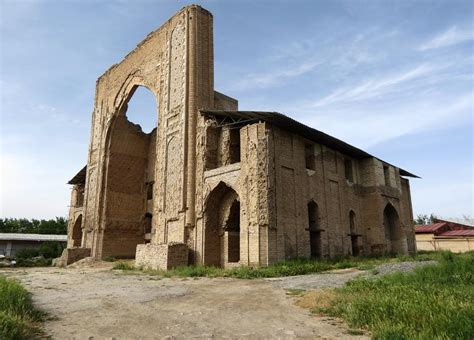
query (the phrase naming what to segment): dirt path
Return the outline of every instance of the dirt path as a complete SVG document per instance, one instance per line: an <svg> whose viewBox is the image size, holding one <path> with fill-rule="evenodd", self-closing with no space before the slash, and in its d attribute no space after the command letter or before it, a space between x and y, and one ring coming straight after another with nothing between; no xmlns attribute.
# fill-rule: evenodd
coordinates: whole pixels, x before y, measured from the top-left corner
<svg viewBox="0 0 474 340"><path fill-rule="evenodd" d="M32 293L36 304L55 318L45 324L46 331L55 339L113 339L192 338L307 338L355 338L347 333L347 327L336 321L311 316L306 309L295 306L293 298L288 296L283 288L276 287L274 281L264 280L243 280L222 278L210 279L161 279L146 275L125 275L105 269L83 269L34 268L25 270L19 269L1 271L6 275L19 278Z"/></svg>
<svg viewBox="0 0 474 340"><path fill-rule="evenodd" d="M379 265L374 268L374 272L362 271L355 268L350 268L337 270L321 273L305 275L286 277L268 279L266 280L272 281L274 286L277 287L287 289L297 289L310 290L332 288L342 287L347 282L359 276L375 278L395 272L409 272L419 267L436 264L436 261L405 261L407 262L387 263Z"/></svg>

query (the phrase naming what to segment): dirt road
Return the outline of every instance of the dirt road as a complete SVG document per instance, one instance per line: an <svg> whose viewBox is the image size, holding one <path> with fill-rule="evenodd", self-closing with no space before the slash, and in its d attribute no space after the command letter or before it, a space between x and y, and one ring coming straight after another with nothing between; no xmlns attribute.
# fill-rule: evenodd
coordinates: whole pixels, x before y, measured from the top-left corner
<svg viewBox="0 0 474 340"><path fill-rule="evenodd" d="M266 280L243 280L223 278L177 279L162 279L147 275L124 275L106 268L33 268L29 269L2 270L2 273L20 280L33 293L34 301L38 307L48 312L53 318L45 323L46 332L56 339L144 339L221 338L282 338L363 338L349 335L347 327L336 320L311 316L308 311L295 305L293 298L287 295L285 289L279 287L276 281Z"/></svg>

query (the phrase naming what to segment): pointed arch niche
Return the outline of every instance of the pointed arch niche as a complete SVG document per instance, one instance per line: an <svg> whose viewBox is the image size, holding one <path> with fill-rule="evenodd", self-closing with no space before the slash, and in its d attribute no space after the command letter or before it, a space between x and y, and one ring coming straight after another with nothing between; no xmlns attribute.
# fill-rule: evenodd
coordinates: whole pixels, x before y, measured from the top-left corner
<svg viewBox="0 0 474 340"><path fill-rule="evenodd" d="M211 192L206 200L204 222L204 264L224 267L234 263L239 263L240 259L240 214L241 214L239 197L235 190L228 186L221 181Z"/></svg>

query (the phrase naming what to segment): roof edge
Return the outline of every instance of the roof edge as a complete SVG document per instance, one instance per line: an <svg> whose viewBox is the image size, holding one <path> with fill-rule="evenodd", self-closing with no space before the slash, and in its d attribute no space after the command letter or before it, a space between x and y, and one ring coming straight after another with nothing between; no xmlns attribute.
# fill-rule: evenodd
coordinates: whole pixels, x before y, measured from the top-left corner
<svg viewBox="0 0 474 340"><path fill-rule="evenodd" d="M219 116L227 116L234 115L236 118L261 120L277 126L288 131L291 131L299 134L303 137L318 143L325 145L350 156L360 159L371 157L389 165L393 166L399 169L400 176L416 178L420 178L420 177L370 154L367 152L337 138L329 135L321 131L306 125L288 116L278 112L258 111L237 111L215 110L200 110L201 114Z"/></svg>

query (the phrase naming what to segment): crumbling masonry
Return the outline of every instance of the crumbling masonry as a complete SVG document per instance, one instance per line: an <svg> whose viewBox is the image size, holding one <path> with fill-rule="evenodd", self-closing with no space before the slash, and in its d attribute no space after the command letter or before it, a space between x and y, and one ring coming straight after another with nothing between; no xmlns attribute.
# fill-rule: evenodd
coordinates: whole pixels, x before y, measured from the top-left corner
<svg viewBox="0 0 474 340"><path fill-rule="evenodd" d="M69 182L73 185L68 232L68 247L64 256L74 259L90 255L98 259L107 257L136 258L137 265L164 269L183 264L202 264L228 267L236 265L267 265L286 259L298 257L331 257L350 254L411 253L416 252L409 183L405 177L415 176L348 144L278 113L238 111L238 101L213 90L213 19L211 13L194 4L184 8L143 41L119 63L114 65L97 80L97 84L87 165ZM139 85L148 88L157 98L158 110L147 114L157 116L158 125L149 135L127 119L127 104Z"/></svg>

